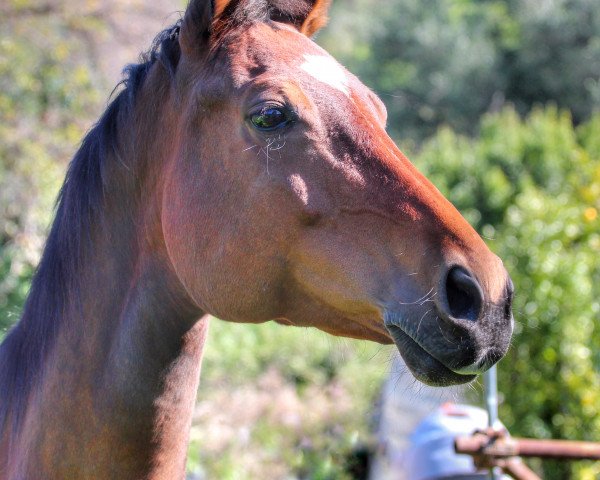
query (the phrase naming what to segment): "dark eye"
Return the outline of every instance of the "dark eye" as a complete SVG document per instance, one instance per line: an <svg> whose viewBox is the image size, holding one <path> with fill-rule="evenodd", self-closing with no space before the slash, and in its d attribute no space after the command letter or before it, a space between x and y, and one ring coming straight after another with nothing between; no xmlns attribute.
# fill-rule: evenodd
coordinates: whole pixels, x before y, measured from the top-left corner
<svg viewBox="0 0 600 480"><path fill-rule="evenodd" d="M258 112L251 115L250 119L253 126L262 131L271 131L276 130L285 126L292 120L285 110L280 107L265 107Z"/></svg>

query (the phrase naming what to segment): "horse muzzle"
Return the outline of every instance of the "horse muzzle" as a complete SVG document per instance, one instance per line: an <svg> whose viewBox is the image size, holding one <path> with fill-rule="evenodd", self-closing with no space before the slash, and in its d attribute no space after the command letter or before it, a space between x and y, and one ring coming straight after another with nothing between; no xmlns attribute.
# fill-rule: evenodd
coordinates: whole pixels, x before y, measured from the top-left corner
<svg viewBox="0 0 600 480"><path fill-rule="evenodd" d="M508 349L513 327L511 307L513 292L512 282L507 278L504 296L496 303L486 301L483 290L473 275L461 267L452 267L445 272L438 288L438 295L428 304L423 303L388 305L384 313L384 323L406 364L417 379L428 385L443 386L466 383L485 371L502 358Z"/></svg>

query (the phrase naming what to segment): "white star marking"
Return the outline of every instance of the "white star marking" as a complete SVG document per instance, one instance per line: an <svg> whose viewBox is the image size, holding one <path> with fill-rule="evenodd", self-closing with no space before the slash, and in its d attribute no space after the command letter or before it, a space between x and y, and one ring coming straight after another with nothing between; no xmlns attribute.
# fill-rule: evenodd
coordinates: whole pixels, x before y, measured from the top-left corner
<svg viewBox="0 0 600 480"><path fill-rule="evenodd" d="M349 96L348 78L343 68L331 57L323 55L316 55L304 54L304 63L299 67L303 70L319 81L328 85L340 91Z"/></svg>

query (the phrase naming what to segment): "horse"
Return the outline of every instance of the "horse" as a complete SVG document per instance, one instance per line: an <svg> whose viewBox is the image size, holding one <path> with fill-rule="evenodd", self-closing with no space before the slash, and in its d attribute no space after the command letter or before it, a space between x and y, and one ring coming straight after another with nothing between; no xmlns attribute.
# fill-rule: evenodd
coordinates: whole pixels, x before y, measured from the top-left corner
<svg viewBox="0 0 600 480"><path fill-rule="evenodd" d="M181 20L159 35L141 63L127 67L123 86L85 138L70 164L58 200L54 220L21 318L0 347L0 480L43 479L171 479L184 477L187 445L209 315L225 321L315 327L330 334L396 345L416 379L438 386L469 382L505 355L512 331L512 285L504 266L462 216L409 161L386 133L386 109L377 96L310 39L327 22L328 0L190 0Z"/></svg>

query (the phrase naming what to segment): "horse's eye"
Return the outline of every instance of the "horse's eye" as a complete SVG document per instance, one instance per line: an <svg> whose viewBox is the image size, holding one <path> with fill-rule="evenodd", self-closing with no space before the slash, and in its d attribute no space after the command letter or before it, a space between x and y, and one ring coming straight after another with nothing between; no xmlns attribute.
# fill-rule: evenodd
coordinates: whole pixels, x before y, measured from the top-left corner
<svg viewBox="0 0 600 480"><path fill-rule="evenodd" d="M285 126L289 123L290 119L283 109L276 107L265 107L258 112L251 115L250 119L252 124L259 130L264 131L271 131L276 130Z"/></svg>

